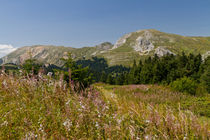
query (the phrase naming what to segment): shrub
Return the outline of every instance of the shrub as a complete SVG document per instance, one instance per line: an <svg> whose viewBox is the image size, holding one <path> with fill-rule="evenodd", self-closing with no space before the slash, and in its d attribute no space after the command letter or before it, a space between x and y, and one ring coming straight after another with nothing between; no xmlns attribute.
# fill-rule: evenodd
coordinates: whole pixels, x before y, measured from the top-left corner
<svg viewBox="0 0 210 140"><path fill-rule="evenodd" d="M206 88L207 92L210 93L210 66L208 66L206 70L206 72L205 70L201 77L201 81L202 85Z"/></svg>
<svg viewBox="0 0 210 140"><path fill-rule="evenodd" d="M29 74L30 73L34 74L38 74L39 69L41 68L42 64L39 64L36 59L29 59L27 60L26 60L22 66L23 70L25 70L25 72Z"/></svg>
<svg viewBox="0 0 210 140"><path fill-rule="evenodd" d="M195 95L197 86L195 81L190 78L186 77L182 77L184 78L178 79L170 84L170 86L173 90L181 92L189 93L193 95Z"/></svg>
<svg viewBox="0 0 210 140"><path fill-rule="evenodd" d="M81 65L77 65L75 61L74 61L70 52L68 54L68 58L61 58L63 59L60 59L64 61L64 65L67 70L68 68L68 71L64 72L64 78L68 83L71 82L70 79L71 81L72 79L72 82L75 82L79 84L80 89L84 90L86 88L90 86L93 82L92 75L89 71L89 68L87 67L83 68Z"/></svg>

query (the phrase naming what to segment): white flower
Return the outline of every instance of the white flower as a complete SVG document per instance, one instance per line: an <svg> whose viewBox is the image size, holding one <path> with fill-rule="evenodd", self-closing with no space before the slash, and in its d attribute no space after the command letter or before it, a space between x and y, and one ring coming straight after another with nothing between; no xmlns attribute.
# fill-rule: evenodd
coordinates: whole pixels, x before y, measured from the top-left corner
<svg viewBox="0 0 210 140"><path fill-rule="evenodd" d="M149 139L149 136L147 135L146 134L145 139Z"/></svg>
<svg viewBox="0 0 210 140"><path fill-rule="evenodd" d="M50 77L54 74L52 72L48 72L47 75L47 76L51 76Z"/></svg>
<svg viewBox="0 0 210 140"><path fill-rule="evenodd" d="M95 125L98 129L99 125L98 122L95 122Z"/></svg>
<svg viewBox="0 0 210 140"><path fill-rule="evenodd" d="M69 132L70 130L71 125L72 127L72 123L70 119L66 119L63 124L68 130Z"/></svg>
<svg viewBox="0 0 210 140"><path fill-rule="evenodd" d="M44 132L43 126L44 125L40 124L39 131Z"/></svg>
<svg viewBox="0 0 210 140"><path fill-rule="evenodd" d="M80 105L82 109L85 109L85 107L80 101Z"/></svg>
<svg viewBox="0 0 210 140"><path fill-rule="evenodd" d="M7 83L5 79L2 84L6 87L7 85Z"/></svg>
<svg viewBox="0 0 210 140"><path fill-rule="evenodd" d="M121 124L122 120L121 119L117 119L118 124Z"/></svg>
<svg viewBox="0 0 210 140"><path fill-rule="evenodd" d="M146 123L150 123L150 120L145 120Z"/></svg>

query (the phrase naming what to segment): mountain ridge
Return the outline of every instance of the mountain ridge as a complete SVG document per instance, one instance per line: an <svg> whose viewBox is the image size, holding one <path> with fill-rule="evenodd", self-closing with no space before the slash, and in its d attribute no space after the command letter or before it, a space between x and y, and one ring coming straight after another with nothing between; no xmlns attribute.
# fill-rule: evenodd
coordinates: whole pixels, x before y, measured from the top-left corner
<svg viewBox="0 0 210 140"><path fill-rule="evenodd" d="M147 29L143 30L140 30L126 34L117 40L115 44L109 42L105 42L100 44L93 47L88 47L78 48L59 46L42 45L26 46L18 49L4 57L0 61L2 64L6 63L10 63L21 64L27 59L31 57L37 59L43 63L54 64L60 66L64 63L59 58L66 57L67 53L71 52L74 59L78 60L81 59L90 59L93 57L102 57L107 60L109 65L119 65L130 66L134 59L137 60L144 59L155 54L161 57L162 56L167 54L171 54L175 55L180 54L184 52L187 54L191 53L196 54L200 53L205 57L210 54L210 37L190 36L184 36L171 33L167 33L163 32L153 29Z"/></svg>

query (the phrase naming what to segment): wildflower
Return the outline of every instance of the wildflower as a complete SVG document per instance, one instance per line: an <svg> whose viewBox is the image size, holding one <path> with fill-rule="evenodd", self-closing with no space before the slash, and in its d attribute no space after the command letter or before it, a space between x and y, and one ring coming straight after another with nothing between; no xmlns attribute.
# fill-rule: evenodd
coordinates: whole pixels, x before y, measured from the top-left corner
<svg viewBox="0 0 210 140"><path fill-rule="evenodd" d="M39 136L37 135L36 135L32 132L30 132L25 135L25 139L33 139L34 137L37 138Z"/></svg>
<svg viewBox="0 0 210 140"><path fill-rule="evenodd" d="M150 123L150 120L145 120L146 123Z"/></svg>
<svg viewBox="0 0 210 140"><path fill-rule="evenodd" d="M122 120L121 119L117 119L118 124L121 124Z"/></svg>
<svg viewBox="0 0 210 140"><path fill-rule="evenodd" d="M5 87L7 87L7 83L5 79L2 83Z"/></svg>
<svg viewBox="0 0 210 140"><path fill-rule="evenodd" d="M183 139L183 140L187 140L187 139L186 135Z"/></svg>
<svg viewBox="0 0 210 140"><path fill-rule="evenodd" d="M70 130L71 125L72 127L72 123L70 119L68 119L64 121L63 124L68 130L69 132Z"/></svg>
<svg viewBox="0 0 210 140"><path fill-rule="evenodd" d="M112 99L113 97L114 99L114 94L112 93L110 93Z"/></svg>
<svg viewBox="0 0 210 140"><path fill-rule="evenodd" d="M138 137L136 137L136 140L140 140L140 138Z"/></svg>
<svg viewBox="0 0 210 140"><path fill-rule="evenodd" d="M98 122L95 122L95 125L98 129L99 127L99 126Z"/></svg>
<svg viewBox="0 0 210 140"><path fill-rule="evenodd" d="M146 135L145 138L146 140L149 139L149 135Z"/></svg>
<svg viewBox="0 0 210 140"><path fill-rule="evenodd" d="M80 104L80 105L82 109L85 109L85 107L82 103L81 101Z"/></svg>
<svg viewBox="0 0 210 140"><path fill-rule="evenodd" d="M50 76L51 77L53 73L52 72L48 72L47 75L48 76Z"/></svg>
<svg viewBox="0 0 210 140"><path fill-rule="evenodd" d="M39 131L44 132L43 126L44 125L40 124Z"/></svg>

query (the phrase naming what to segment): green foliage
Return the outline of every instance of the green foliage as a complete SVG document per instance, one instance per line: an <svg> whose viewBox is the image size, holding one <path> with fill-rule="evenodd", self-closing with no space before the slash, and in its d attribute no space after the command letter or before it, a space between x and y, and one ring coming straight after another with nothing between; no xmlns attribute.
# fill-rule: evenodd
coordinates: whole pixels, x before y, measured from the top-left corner
<svg viewBox="0 0 210 140"><path fill-rule="evenodd" d="M195 95L197 86L197 83L193 80L189 78L185 77L184 77L180 79L178 79L170 84L171 88L174 90L181 92L189 93L193 95Z"/></svg>
<svg viewBox="0 0 210 140"><path fill-rule="evenodd" d="M120 85L133 84L161 84L168 85L176 80L181 78L186 77L190 79L195 83L200 85L198 89L194 89L194 86L192 90L193 91L187 91L194 95L196 90L198 94L203 95L205 90L205 92L209 92L210 85L209 76L210 78L209 70L210 62L208 57L205 61L202 61L201 56L200 54L196 55L191 54L187 55L183 52L181 53L183 54L174 56L169 54L159 58L156 54L154 57L149 57L143 62L140 60L137 66L135 59L133 65L129 70L130 71L125 71L124 69L120 69L120 70L115 72L115 71L108 72L107 74L112 74L112 81L111 79L105 82L107 83Z"/></svg>
<svg viewBox="0 0 210 140"><path fill-rule="evenodd" d="M118 77L122 73L129 71L129 68L125 67L121 65L111 66L109 67L107 62L104 58L92 57L91 59L85 60L80 60L76 61L77 66L78 65L82 65L82 67L89 67L89 72L93 74L92 78L93 78L95 82L102 82L106 83L108 75L108 74L113 73L115 74L113 75ZM113 84L115 83L114 81ZM113 78L115 78L114 76Z"/></svg>
<svg viewBox="0 0 210 140"><path fill-rule="evenodd" d="M38 63L36 59L29 59L27 60L26 60L22 66L23 70L27 73L29 74L30 73L34 74L38 74L39 69L43 66L39 63Z"/></svg>
<svg viewBox="0 0 210 140"><path fill-rule="evenodd" d="M110 84L114 84L114 80L112 74L109 74L107 78L107 81L106 82Z"/></svg>
<svg viewBox="0 0 210 140"><path fill-rule="evenodd" d="M100 81L105 83L107 79L107 76L105 72L103 71L101 75Z"/></svg>
<svg viewBox="0 0 210 140"><path fill-rule="evenodd" d="M208 93L210 93L210 57L208 57L205 61L204 65L203 68L204 66L203 74L201 76L201 83L205 86Z"/></svg>
<svg viewBox="0 0 210 140"><path fill-rule="evenodd" d="M73 81L74 82L79 83L81 89L83 89L89 86L93 83L92 76L91 72L90 74L89 72L89 68L87 67L83 68L81 65L77 65L75 61L72 58L71 53L68 53L68 58L62 58L63 62L64 60L64 64L65 68L69 71L64 72L64 78L68 83L69 81L69 83Z"/></svg>

